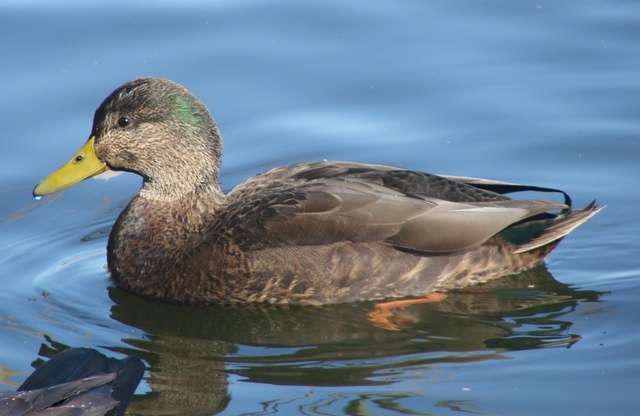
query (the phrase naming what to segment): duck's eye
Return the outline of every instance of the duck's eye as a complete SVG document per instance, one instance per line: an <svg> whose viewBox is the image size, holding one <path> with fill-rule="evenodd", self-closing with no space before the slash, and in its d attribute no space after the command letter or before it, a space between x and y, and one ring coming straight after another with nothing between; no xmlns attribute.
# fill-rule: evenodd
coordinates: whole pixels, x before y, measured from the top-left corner
<svg viewBox="0 0 640 416"><path fill-rule="evenodd" d="M117 122L118 126L123 127L123 128L128 126L131 124L131 120L129 118L125 117L120 117Z"/></svg>

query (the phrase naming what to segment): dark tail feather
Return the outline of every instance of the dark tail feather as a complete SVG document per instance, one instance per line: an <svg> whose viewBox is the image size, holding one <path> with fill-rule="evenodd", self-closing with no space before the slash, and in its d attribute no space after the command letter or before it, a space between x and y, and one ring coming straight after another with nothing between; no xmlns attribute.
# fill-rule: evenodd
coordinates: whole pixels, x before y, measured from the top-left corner
<svg viewBox="0 0 640 416"><path fill-rule="evenodd" d="M536 237L525 243L518 246L514 253L521 253L533 250L544 246L560 239L561 239L577 227L589 219L606 206L597 206L594 200L584 208L561 213L553 222L551 225L543 229Z"/></svg>
<svg viewBox="0 0 640 416"><path fill-rule="evenodd" d="M19 388L16 392L0 392L0 416L19 415L29 411L31 415L106 415L119 416L123 415L145 371L144 363L138 358L132 356L121 360L107 357L95 350L84 348L74 348L63 351L36 369Z"/></svg>

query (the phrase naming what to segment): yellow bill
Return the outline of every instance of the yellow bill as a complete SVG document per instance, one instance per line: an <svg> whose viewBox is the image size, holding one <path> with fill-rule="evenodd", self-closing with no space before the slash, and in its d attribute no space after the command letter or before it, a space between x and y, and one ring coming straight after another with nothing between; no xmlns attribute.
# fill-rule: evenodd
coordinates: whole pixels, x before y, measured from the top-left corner
<svg viewBox="0 0 640 416"><path fill-rule="evenodd" d="M71 158L66 164L48 176L34 188L33 195L37 197L59 191L77 183L83 180L109 170L108 166L97 158L93 147L95 137L91 137Z"/></svg>

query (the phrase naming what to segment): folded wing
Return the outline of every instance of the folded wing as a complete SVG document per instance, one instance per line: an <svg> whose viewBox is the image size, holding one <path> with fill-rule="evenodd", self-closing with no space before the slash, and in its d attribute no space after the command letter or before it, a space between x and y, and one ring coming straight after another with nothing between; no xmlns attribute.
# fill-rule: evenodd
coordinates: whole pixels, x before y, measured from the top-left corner
<svg viewBox="0 0 640 416"><path fill-rule="evenodd" d="M473 249L504 229L527 218L538 216L554 210L568 210L567 204L544 200L514 200L490 189L490 183L495 187L509 185L509 192L520 190L517 185L486 181L486 188L472 185L471 178L449 178L383 166L333 162L320 162L279 168L254 177L229 193L230 205L215 227L218 233L229 224L243 224L241 229L225 230L248 249L259 249L266 246L307 245L329 244L341 241L364 242L382 242L404 249L423 253L452 254Z"/></svg>

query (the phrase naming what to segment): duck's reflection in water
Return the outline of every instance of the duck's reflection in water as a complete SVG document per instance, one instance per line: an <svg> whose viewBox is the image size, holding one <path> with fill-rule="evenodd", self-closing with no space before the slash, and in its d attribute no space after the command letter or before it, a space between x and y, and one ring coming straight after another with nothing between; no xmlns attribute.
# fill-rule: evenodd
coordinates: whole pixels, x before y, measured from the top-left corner
<svg viewBox="0 0 640 416"><path fill-rule="evenodd" d="M291 385L356 386L382 383L373 375L380 370L407 365L435 364L445 362L468 362L501 358L504 351L554 346L570 346L580 340L580 335L572 331L571 313L580 302L597 300L602 293L575 289L554 280L544 266L464 291L448 293L446 299L437 303L418 305L396 310L389 319L397 328L392 331L378 328L367 316L375 307L369 302L318 307L267 307L263 306L188 308L144 300L114 288L109 292L113 301L112 318L142 330L147 335L142 339L126 340L150 366L148 384L154 393L133 399L132 410L147 414L196 413L211 414L224 410L231 398L228 388L228 373L236 374L252 382Z"/></svg>

